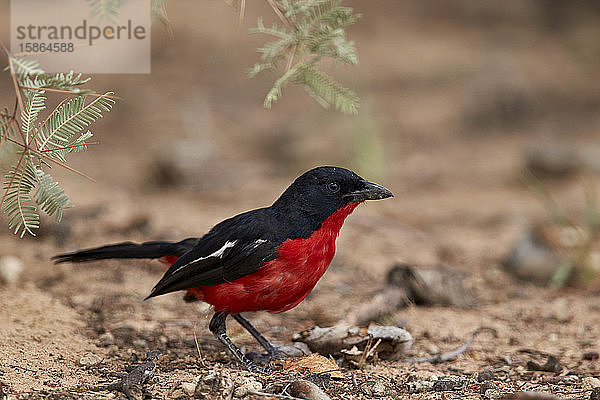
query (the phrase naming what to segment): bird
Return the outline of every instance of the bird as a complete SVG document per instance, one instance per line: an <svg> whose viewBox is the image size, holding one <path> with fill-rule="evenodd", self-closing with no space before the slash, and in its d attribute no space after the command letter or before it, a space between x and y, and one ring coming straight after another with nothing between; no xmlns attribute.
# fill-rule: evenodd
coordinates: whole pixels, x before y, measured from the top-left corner
<svg viewBox="0 0 600 400"><path fill-rule="evenodd" d="M226 332L226 319L230 315L258 341L272 359L281 357L280 352L241 313L264 311L274 313L286 312L296 306L309 294L328 268L335 254L335 243L345 219L363 202L393 197L392 192L380 185L366 180L348 169L332 166L320 166L312 169L297 177L272 205L241 213L217 224L202 237L185 239L177 242L151 241L142 243L124 242L62 254L53 257L56 263L70 262L75 263L106 259L158 259L171 265L145 299L179 291L186 291L184 301L201 300L213 306L214 313L209 323L209 330L245 368L254 373L270 374L272 366L263 367L252 361L231 341Z"/></svg>

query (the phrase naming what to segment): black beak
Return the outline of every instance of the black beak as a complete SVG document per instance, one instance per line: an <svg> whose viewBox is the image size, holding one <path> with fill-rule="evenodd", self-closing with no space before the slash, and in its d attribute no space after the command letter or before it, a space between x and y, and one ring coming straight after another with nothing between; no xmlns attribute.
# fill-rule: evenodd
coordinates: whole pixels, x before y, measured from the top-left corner
<svg viewBox="0 0 600 400"><path fill-rule="evenodd" d="M380 185L369 181L364 181L362 187L355 191L349 193L343 196L343 199L349 202L371 200L376 200L388 198L393 196L392 192Z"/></svg>

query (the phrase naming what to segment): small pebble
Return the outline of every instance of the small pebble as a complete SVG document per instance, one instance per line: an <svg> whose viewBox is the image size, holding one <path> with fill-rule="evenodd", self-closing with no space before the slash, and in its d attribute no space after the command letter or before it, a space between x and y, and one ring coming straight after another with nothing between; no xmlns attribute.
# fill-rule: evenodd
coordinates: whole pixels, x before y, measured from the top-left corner
<svg viewBox="0 0 600 400"><path fill-rule="evenodd" d="M433 391L433 386L435 381L425 381L421 380L419 381L415 381L407 383L407 389L409 393L421 393L426 392Z"/></svg>
<svg viewBox="0 0 600 400"><path fill-rule="evenodd" d="M600 358L600 354L596 351L591 351L583 354L583 360L589 360L594 361L599 359Z"/></svg>
<svg viewBox="0 0 600 400"><path fill-rule="evenodd" d="M113 356L117 355L119 351L119 347L115 345L111 345L113 346L109 346L108 350L108 354L109 356Z"/></svg>
<svg viewBox="0 0 600 400"><path fill-rule="evenodd" d="M453 378L451 379L440 379L434 382L433 387L433 391L451 391L459 389L465 386L467 380L463 378Z"/></svg>
<svg viewBox="0 0 600 400"><path fill-rule="evenodd" d="M189 382L185 382L181 383L182 388L185 394L191 397L193 397L195 393L196 385L195 383Z"/></svg>
<svg viewBox="0 0 600 400"><path fill-rule="evenodd" d="M13 256L5 256L0 258L0 282L7 285L11 285L17 282L23 270L23 265L22 261L18 258Z"/></svg>
<svg viewBox="0 0 600 400"><path fill-rule="evenodd" d="M199 399L214 400L230 399L232 398L235 385L230 376L222 371L213 369L208 371L203 375L199 376L198 380L193 397Z"/></svg>
<svg viewBox="0 0 600 400"><path fill-rule="evenodd" d="M261 383L252 378L245 378L243 383L239 386L235 388L234 393L233 392L234 397L243 397L247 395L249 391L261 391L263 387Z"/></svg>
<svg viewBox="0 0 600 400"><path fill-rule="evenodd" d="M597 388L592 389L589 399L592 400L600 400L600 389L599 387L595 387Z"/></svg>
<svg viewBox="0 0 600 400"><path fill-rule="evenodd" d="M80 358L79 363L80 365L86 367L94 366L99 364L102 362L103 358L95 354L91 353L86 353Z"/></svg>
<svg viewBox="0 0 600 400"><path fill-rule="evenodd" d="M600 388L600 379L593 377L586 377L582 379L582 384L585 389Z"/></svg>
<svg viewBox="0 0 600 400"><path fill-rule="evenodd" d="M484 397L488 397L484 394L487 392L491 390L499 391L497 390L499 390L498 386L494 383L489 381L485 382L480 386L480 392Z"/></svg>
<svg viewBox="0 0 600 400"><path fill-rule="evenodd" d="M477 376L477 381L479 382L483 382L487 381L495 379L494 378L494 374L492 370L488 368L486 368L478 373Z"/></svg>
<svg viewBox="0 0 600 400"><path fill-rule="evenodd" d="M99 339L103 346L107 347L113 345L115 339L113 334L109 332L105 332L104 334L100 335Z"/></svg>
<svg viewBox="0 0 600 400"><path fill-rule="evenodd" d="M300 357L311 354L309 347L305 343L301 342L295 342L291 345L281 346L277 346L277 350L279 350L284 356L289 357Z"/></svg>
<svg viewBox="0 0 600 400"><path fill-rule="evenodd" d="M361 386L361 391L370 397L384 397L386 394L386 388L384 383L382 380L378 380L374 382L367 382Z"/></svg>
<svg viewBox="0 0 600 400"><path fill-rule="evenodd" d="M494 400L494 399L498 399L502 396L501 392L497 389L487 389L483 395L484 398Z"/></svg>
<svg viewBox="0 0 600 400"><path fill-rule="evenodd" d="M381 397L385 396L386 389L384 384L383 381L379 380L375 382L375 383L373 386L373 395L376 396Z"/></svg>
<svg viewBox="0 0 600 400"><path fill-rule="evenodd" d="M301 379L295 381L289 386L288 391L291 395L295 397L316 400L332 400L323 390L321 390L318 386L311 382L306 380Z"/></svg>
<svg viewBox="0 0 600 400"><path fill-rule="evenodd" d="M552 317L561 323L565 323L570 321L573 319L574 315L572 311L571 312L572 308L567 300L563 298L557 298L549 305L552 312Z"/></svg>
<svg viewBox="0 0 600 400"><path fill-rule="evenodd" d="M538 391L522 391L520 392L516 392L508 394L502 397L505 400L561 400L561 398L551 393Z"/></svg>

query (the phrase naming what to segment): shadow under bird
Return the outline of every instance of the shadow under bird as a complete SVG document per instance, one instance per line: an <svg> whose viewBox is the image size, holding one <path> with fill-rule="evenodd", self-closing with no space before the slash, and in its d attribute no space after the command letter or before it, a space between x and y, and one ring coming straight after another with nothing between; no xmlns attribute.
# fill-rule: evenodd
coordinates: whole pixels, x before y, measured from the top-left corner
<svg viewBox="0 0 600 400"><path fill-rule="evenodd" d="M210 330L248 370L257 373L269 373L270 367L264 368L251 361L226 335L226 317L231 314L258 342L273 359L280 356L278 350L240 313L262 311L280 313L295 307L309 294L330 264L335 254L335 241L346 218L361 202L393 197L392 192L380 185L367 181L351 171L340 167L323 166L315 168L299 176L271 206L242 213L221 222L200 238L190 238L177 242L154 241L138 244L126 242L54 256L56 262L79 262L119 258L158 258L171 265L147 298L182 290L188 291L184 298L188 301L200 300L212 305L215 313L209 324Z"/></svg>

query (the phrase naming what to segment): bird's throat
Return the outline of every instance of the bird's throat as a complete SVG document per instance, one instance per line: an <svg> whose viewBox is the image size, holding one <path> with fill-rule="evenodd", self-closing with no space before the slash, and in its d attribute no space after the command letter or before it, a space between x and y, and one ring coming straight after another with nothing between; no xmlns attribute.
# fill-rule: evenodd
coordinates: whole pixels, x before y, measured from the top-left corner
<svg viewBox="0 0 600 400"><path fill-rule="evenodd" d="M358 201L347 204L336 211L323 222L321 226L313 235L321 231L328 231L335 234L336 238L347 216L351 214L358 205L362 203L362 201Z"/></svg>

